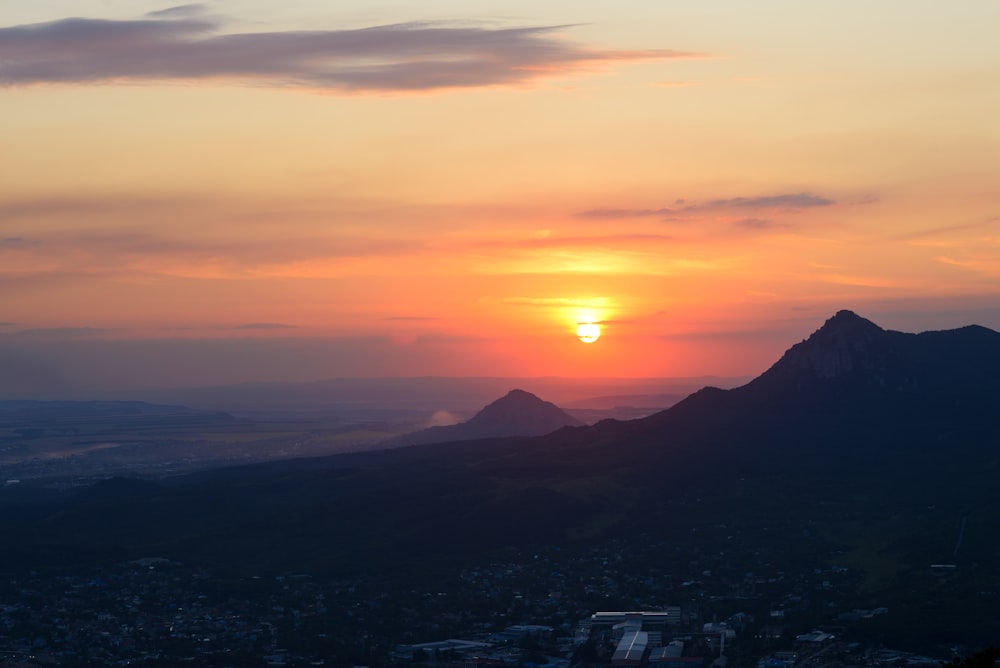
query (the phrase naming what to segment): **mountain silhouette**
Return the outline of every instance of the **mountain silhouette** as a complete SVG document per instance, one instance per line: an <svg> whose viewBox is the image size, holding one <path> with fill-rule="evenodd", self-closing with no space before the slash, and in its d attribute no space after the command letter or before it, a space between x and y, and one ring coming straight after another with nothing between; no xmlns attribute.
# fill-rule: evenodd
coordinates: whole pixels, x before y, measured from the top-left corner
<svg viewBox="0 0 1000 668"><path fill-rule="evenodd" d="M554 404L523 390L514 389L482 409L466 422L448 426L437 426L404 435L391 440L390 445L410 445L524 436L541 436L566 426L582 426L581 422L568 414Z"/></svg>
<svg viewBox="0 0 1000 668"><path fill-rule="evenodd" d="M754 389L765 388L788 392L818 392L822 397L824 389L837 388L860 390L866 388L909 395L961 392L977 387L984 391L994 390L1000 363L997 347L1000 334L979 326L969 326L953 330L912 334L882 329L870 321L846 310L837 313L807 339L791 348L767 371L747 386Z"/></svg>
<svg viewBox="0 0 1000 668"><path fill-rule="evenodd" d="M840 311L751 382L733 389L703 388L666 410L635 421L604 420L588 427L557 428L574 421L550 404L517 389L488 406L465 424L423 431L434 444L306 460L296 460L171 477L155 485L100 490L0 514L0 571L155 556L246 572L271 569L370 573L471 561L509 546L555 545L568 559L597 542L616 541L623 551L657 544L658 554L671 555L673 542L699 543L713 526L724 532L713 550L733 554L732 572L753 571L757 553L766 552L775 567L812 570L817 564L843 559L865 579L865 599L905 611L899 626L914 634L955 638L959 627L968 638L995 637L994 615L983 613L982 582L1000 582L995 536L1000 535L1000 446L1000 333L978 326L914 334L887 330L849 311ZM966 568L970 579L951 583L947 591L926 571L941 560ZM506 438L528 425L545 435ZM488 438L474 444L442 442L444 436L459 439ZM934 624L944 615L952 622L945 632Z"/></svg>
<svg viewBox="0 0 1000 668"><path fill-rule="evenodd" d="M770 419L777 423L841 414L846 421L865 419L884 422L903 417L922 419L921 410L958 419L964 413L974 421L980 419L988 408L995 405L1000 389L1000 333L975 325L955 329L912 334L884 329L850 311L841 310L805 340L792 346L764 373L743 386L728 390L706 387L668 409L644 419L645 424L658 425L692 415L706 422L701 428L712 429L710 413L728 420L755 415L758 422Z"/></svg>

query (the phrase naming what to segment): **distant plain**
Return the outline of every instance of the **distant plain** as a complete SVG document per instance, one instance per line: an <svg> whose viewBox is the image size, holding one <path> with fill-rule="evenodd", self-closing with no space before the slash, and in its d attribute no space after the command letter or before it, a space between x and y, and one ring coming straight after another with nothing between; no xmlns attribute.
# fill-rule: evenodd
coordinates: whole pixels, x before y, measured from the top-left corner
<svg viewBox="0 0 1000 668"><path fill-rule="evenodd" d="M164 390L77 401L19 400L0 401L0 478L7 481L66 476L97 477L125 473L157 477L219 466L378 449L390 438L431 426L461 422L512 388L524 388L556 403L582 422L591 424L603 419L636 419L664 409L706 385L726 388L741 385L745 378L691 378L595 379L527 378L467 378L342 379L309 383L255 383L216 387Z"/></svg>

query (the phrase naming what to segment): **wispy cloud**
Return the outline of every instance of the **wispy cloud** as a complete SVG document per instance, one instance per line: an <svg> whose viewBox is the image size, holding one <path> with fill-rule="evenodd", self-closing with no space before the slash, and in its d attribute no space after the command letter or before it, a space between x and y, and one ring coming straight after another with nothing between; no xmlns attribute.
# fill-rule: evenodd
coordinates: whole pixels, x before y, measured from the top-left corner
<svg viewBox="0 0 1000 668"><path fill-rule="evenodd" d="M201 5L186 5L149 14L137 20L113 20L70 18L44 23L0 28L0 84L10 86L49 83L133 82L227 80L257 85L312 88L338 92L421 91L523 83L541 77L575 72L614 62L703 57L699 54L662 49L632 50L607 50L574 43L556 34L570 26L491 27L449 23L405 23L356 29L237 33L225 33L225 22L202 11Z"/></svg>
<svg viewBox="0 0 1000 668"><path fill-rule="evenodd" d="M569 248L573 247L594 248L619 248L632 246L643 247L649 244L656 244L672 241L673 237L669 235L649 234L616 234L612 235L582 236L549 236L540 238L522 239L509 243L508 247L519 248ZM495 248L505 245L501 242L489 241L489 245Z"/></svg>
<svg viewBox="0 0 1000 668"><path fill-rule="evenodd" d="M432 332L430 333L416 335L412 340L413 343L422 344L459 344L476 343L496 341L497 337L490 336L460 335L450 334L439 332ZM393 342L398 343L399 339L394 339Z"/></svg>
<svg viewBox="0 0 1000 668"><path fill-rule="evenodd" d="M656 217L666 219L676 219L691 215L709 212L732 211L791 211L800 209L831 206L837 204L835 200L809 193L802 192L750 197L744 196L710 200L700 203L687 203L683 200L677 200L675 207L645 208L597 208L578 212L576 217L599 220ZM763 222L763 218L743 218L736 223L751 227L754 224L743 224L747 221Z"/></svg>
<svg viewBox="0 0 1000 668"><path fill-rule="evenodd" d="M200 205L204 206L207 202L202 199L187 197L182 198L126 196L117 194L113 197L83 197L60 195L30 198L0 200L0 222L29 221L46 218L78 218L82 216L108 216L118 214L147 214L152 211L170 212L180 207ZM0 79L3 75L4 67L0 60ZM3 241L18 241L17 237ZM0 51L4 47L0 43Z"/></svg>
<svg viewBox="0 0 1000 668"><path fill-rule="evenodd" d="M262 322L260 323L250 323L238 325L229 328L229 329L240 330L274 330L295 329L296 326L279 323Z"/></svg>
<svg viewBox="0 0 1000 668"><path fill-rule="evenodd" d="M706 208L770 209L806 208L828 206L835 205L835 201L827 198L807 193L794 193L769 196L747 197L740 197L712 200L707 203Z"/></svg>
<svg viewBox="0 0 1000 668"><path fill-rule="evenodd" d="M23 338L31 338L35 339L42 338L54 338L58 339L69 338L86 338L103 335L113 331L105 328L81 327L50 327L48 328L36 328L16 330L5 335L8 336Z"/></svg>
<svg viewBox="0 0 1000 668"><path fill-rule="evenodd" d="M159 17L167 18L200 16L206 13L207 8L206 5L199 3L191 3L172 7L161 10L148 12L145 16L154 18Z"/></svg>
<svg viewBox="0 0 1000 668"><path fill-rule="evenodd" d="M992 256L985 256L966 258L957 258L944 256L934 258L937 262L967 270L988 276L996 276L1000 275L1000 260Z"/></svg>
<svg viewBox="0 0 1000 668"><path fill-rule="evenodd" d="M112 275L126 273L200 276L205 275L239 276L280 270L305 262L395 256L421 250L426 245L423 240L366 238L355 234L342 234L313 231L296 236L267 230L250 238L234 239L219 235L202 238L192 235L183 239L170 237L150 231L88 230L60 230L56 232L40 233L28 243L0 244L0 255L6 258L0 265L0 276L63 275Z"/></svg>
<svg viewBox="0 0 1000 668"><path fill-rule="evenodd" d="M740 227L757 230L779 227L785 227L786 224L776 222L772 220L759 218L750 217L737 220L734 224L738 227Z"/></svg>
<svg viewBox="0 0 1000 668"><path fill-rule="evenodd" d="M857 287L874 288L897 288L905 285L904 281L883 276L877 276L853 274L835 273L817 274L814 278L821 281L833 284Z"/></svg>
<svg viewBox="0 0 1000 668"><path fill-rule="evenodd" d="M608 300L602 297L592 298L536 297L508 297L501 300L504 303L522 306L543 307L604 307L608 305Z"/></svg>
<svg viewBox="0 0 1000 668"><path fill-rule="evenodd" d="M905 234L889 237L889 241L916 241L927 238L953 234L957 232L963 232L974 231L996 225L1000 222L1000 216L976 222L942 226L921 229L912 231Z"/></svg>
<svg viewBox="0 0 1000 668"><path fill-rule="evenodd" d="M608 219L642 218L643 217L663 217L673 215L676 210L668 208L644 209L604 208L597 208L584 211L577 213L578 217L583 218L603 220Z"/></svg>

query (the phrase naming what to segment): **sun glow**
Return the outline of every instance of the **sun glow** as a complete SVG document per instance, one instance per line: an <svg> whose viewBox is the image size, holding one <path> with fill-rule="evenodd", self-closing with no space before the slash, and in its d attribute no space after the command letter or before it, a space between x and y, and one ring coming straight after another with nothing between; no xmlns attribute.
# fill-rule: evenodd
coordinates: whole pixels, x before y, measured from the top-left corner
<svg viewBox="0 0 1000 668"><path fill-rule="evenodd" d="M580 340L585 343L594 343L601 335L601 327L596 323L584 322L578 324L576 333Z"/></svg>

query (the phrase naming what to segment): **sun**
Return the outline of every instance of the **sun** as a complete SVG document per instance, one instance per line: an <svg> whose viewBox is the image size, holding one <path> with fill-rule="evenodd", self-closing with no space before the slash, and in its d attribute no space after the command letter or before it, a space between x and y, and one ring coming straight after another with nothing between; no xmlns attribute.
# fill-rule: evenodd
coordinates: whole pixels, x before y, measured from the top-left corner
<svg viewBox="0 0 1000 668"><path fill-rule="evenodd" d="M582 322L578 324L576 332L580 340L585 343L594 343L601 335L601 329L599 324L590 322Z"/></svg>

